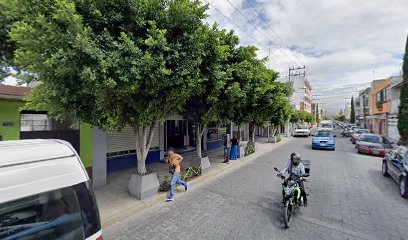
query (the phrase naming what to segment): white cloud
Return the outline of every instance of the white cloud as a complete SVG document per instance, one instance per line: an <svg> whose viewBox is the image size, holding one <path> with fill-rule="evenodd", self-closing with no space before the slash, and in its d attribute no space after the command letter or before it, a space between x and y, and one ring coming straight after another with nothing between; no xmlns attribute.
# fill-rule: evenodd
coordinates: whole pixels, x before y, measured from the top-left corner
<svg viewBox="0 0 408 240"><path fill-rule="evenodd" d="M308 77L314 88L316 94L324 94L325 107L333 112L338 108L343 107L354 92L364 89L373 78L372 70L376 79L388 77L399 73L408 30L408 0L327 0L230 0L250 20L256 22L257 27L262 30L264 35L258 31L225 0L208 0L260 43L271 48L271 59L269 63L273 68L281 72L283 78L287 73L287 67L295 65L292 61L306 65ZM258 45L260 49L259 53L261 57L268 56L268 50L261 46L231 23L223 16L210 6L211 21L219 21L222 27L236 29L244 44ZM267 21L299 58L301 62L288 50L283 45L263 21ZM261 19L248 3L249 1L254 4L263 17ZM275 46L269 43L270 39L274 42ZM269 39L265 38L264 34L268 36ZM280 50L276 49L276 45ZM340 93L344 94L336 96Z"/></svg>

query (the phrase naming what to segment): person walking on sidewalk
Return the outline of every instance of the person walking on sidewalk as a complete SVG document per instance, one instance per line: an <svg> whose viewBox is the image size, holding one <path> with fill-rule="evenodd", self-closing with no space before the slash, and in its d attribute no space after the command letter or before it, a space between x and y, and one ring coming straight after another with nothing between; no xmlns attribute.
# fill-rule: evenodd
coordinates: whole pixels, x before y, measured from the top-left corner
<svg viewBox="0 0 408 240"><path fill-rule="evenodd" d="M183 157L178 154L176 154L173 148L169 148L167 152L168 157L167 155L166 163L169 164L170 168L170 172L172 173L171 187L169 195L167 199L168 202L173 200L174 194L177 184L179 184L183 185L186 191L188 190L188 185L190 185L182 180L181 181L180 175L181 169L180 164L183 159Z"/></svg>
<svg viewBox="0 0 408 240"><path fill-rule="evenodd" d="M236 135L234 135L234 136L231 140L231 147L230 160L236 160L238 156L238 149L239 141Z"/></svg>

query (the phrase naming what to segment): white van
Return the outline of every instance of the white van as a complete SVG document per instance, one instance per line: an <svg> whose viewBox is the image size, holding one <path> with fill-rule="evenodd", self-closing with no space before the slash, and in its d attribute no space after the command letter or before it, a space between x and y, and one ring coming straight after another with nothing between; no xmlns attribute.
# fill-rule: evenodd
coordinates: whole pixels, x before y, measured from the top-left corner
<svg viewBox="0 0 408 240"><path fill-rule="evenodd" d="M6 240L17 239L31 240L38 239L83 240L83 239L102 240L102 233L98 210L90 180L78 155L69 143L59 140L22 140L20 141L6 141L0 142L0 239Z"/></svg>

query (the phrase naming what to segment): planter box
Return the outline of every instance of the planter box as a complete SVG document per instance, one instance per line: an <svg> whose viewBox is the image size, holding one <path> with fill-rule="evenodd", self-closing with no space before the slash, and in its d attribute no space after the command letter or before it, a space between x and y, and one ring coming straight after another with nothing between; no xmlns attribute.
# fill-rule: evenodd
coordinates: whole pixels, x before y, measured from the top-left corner
<svg viewBox="0 0 408 240"><path fill-rule="evenodd" d="M201 158L201 173L202 175L209 171L209 170L211 166L210 162L208 157L203 157L205 158Z"/></svg>
<svg viewBox="0 0 408 240"><path fill-rule="evenodd" d="M256 148L256 142L248 142L247 145L247 147L254 147L255 150Z"/></svg>
<svg viewBox="0 0 408 240"><path fill-rule="evenodd" d="M240 144L238 151L238 158L244 157L245 155L245 149L247 145L247 142L244 142Z"/></svg>
<svg viewBox="0 0 408 240"><path fill-rule="evenodd" d="M209 169L211 166L210 162L208 157L198 158L200 157L194 156L189 160L190 162L190 164L187 164L191 167L197 168L201 167L201 174L203 174L209 171Z"/></svg>
<svg viewBox="0 0 408 240"><path fill-rule="evenodd" d="M145 175L133 174L130 180L128 188L129 188L129 193L136 198L140 200L142 200L157 194L160 185L159 182L158 177L156 173L152 173L152 174Z"/></svg>

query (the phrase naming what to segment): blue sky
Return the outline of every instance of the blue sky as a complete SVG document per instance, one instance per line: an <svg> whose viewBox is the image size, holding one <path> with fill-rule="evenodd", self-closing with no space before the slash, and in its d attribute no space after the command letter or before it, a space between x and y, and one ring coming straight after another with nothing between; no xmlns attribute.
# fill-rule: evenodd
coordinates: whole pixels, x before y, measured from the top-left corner
<svg viewBox="0 0 408 240"><path fill-rule="evenodd" d="M271 48L269 66L280 72L282 77L286 77L288 66L306 65L308 78L314 88L314 93L323 96L319 97L328 111L334 112L348 102L352 95L368 87L373 78L378 79L400 74L403 53L408 30L408 0L403 0L257 0L206 0L211 3L208 22L218 21L221 27L235 30L241 38L244 45L256 45L259 49L259 57L267 57ZM281 37L294 54L280 41L267 24ZM233 24L217 11L213 7L218 9L236 24Z"/></svg>

